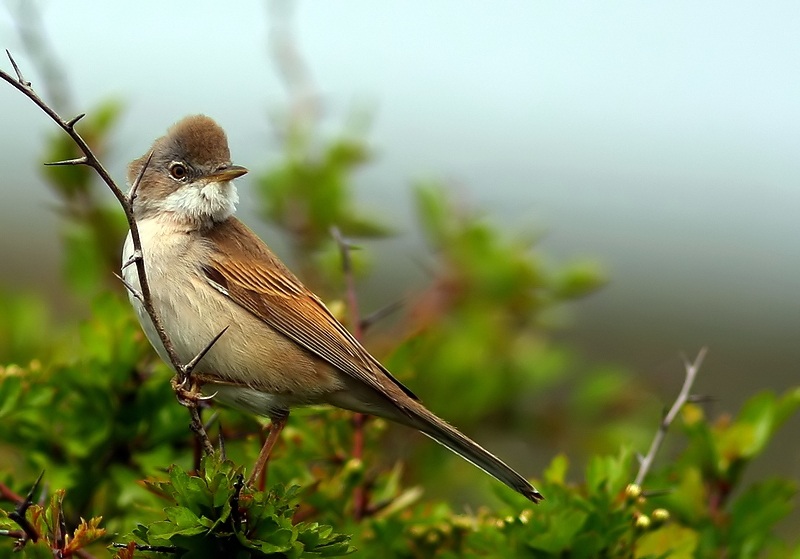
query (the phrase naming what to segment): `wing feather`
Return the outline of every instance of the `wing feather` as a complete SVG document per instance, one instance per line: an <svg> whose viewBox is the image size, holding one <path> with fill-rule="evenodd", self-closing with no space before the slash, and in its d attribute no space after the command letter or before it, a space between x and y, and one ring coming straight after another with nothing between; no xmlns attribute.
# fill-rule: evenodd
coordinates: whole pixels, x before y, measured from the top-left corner
<svg viewBox="0 0 800 559"><path fill-rule="evenodd" d="M405 395L417 400L416 396L389 373L355 338L333 315L316 295L306 288L277 258L258 237L237 220L232 218L212 229L210 236L215 250L202 269L209 282L224 295L305 349L351 377L396 400L392 395L398 387ZM220 246L232 238L237 242L231 246ZM235 228L239 231L224 231L225 226Z"/></svg>

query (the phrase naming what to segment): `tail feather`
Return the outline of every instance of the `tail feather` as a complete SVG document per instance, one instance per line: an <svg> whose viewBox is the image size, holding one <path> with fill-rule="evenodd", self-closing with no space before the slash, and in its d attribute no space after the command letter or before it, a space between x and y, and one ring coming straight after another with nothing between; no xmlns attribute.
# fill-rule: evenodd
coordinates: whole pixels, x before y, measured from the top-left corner
<svg viewBox="0 0 800 559"><path fill-rule="evenodd" d="M523 477L498 458L486 450L453 427L442 420L418 403L408 410L413 415L410 425L437 442L535 503L541 501L544 497Z"/></svg>

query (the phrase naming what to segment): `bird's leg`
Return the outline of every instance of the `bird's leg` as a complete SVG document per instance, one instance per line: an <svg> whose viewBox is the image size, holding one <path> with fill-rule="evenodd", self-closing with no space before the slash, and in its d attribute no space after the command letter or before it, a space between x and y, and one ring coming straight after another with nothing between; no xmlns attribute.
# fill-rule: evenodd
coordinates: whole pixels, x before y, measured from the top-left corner
<svg viewBox="0 0 800 559"><path fill-rule="evenodd" d="M272 450L288 420L289 414L288 412L284 414L272 416L267 438L254 465L252 473L248 480L248 485L253 486L260 477L269 459Z"/></svg>

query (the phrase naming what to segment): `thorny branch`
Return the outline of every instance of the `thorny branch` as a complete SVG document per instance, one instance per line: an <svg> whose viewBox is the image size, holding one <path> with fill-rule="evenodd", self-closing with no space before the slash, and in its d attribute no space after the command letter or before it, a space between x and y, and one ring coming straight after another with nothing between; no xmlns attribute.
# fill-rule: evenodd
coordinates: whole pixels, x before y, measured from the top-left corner
<svg viewBox="0 0 800 559"><path fill-rule="evenodd" d="M691 363L684 359L685 375L684 383L677 398L670 409L664 416L648 451L646 455L640 458L640 467L634 482L637 485L641 486L653 464L655 457L661 446L669 428L684 405L692 398L691 394L691 390L697 375L707 352L707 348L703 347L699 352L693 363Z"/></svg>
<svg viewBox="0 0 800 559"><path fill-rule="evenodd" d="M126 283L126 287L141 301L165 349L178 378L173 384L178 400L189 409L192 421L191 425L206 453L213 454L213 449L198 413L197 387L190 382L191 368L187 368L181 361L164 327L154 306L150 287L146 274L139 231L134 214L133 201L152 154L148 158L127 195L120 189L84 139L75 129L75 125L85 115L81 114L68 120L62 117L36 93L30 82L25 80L16 62L7 49L6 52L14 70L16 78L0 69L0 77L31 100L55 122L73 141L84 155L80 158L50 163L54 165L84 165L92 168L113 193L124 211L129 228L134 249L133 263L136 267L140 286L140 293ZM220 337L216 337L202 353L204 355Z"/></svg>
<svg viewBox="0 0 800 559"><path fill-rule="evenodd" d="M24 545L25 541L30 540L36 544L40 536L36 529L28 520L26 516L27 510L33 503L33 497L44 475L44 471L42 471L30 490L27 496L19 501L15 510L8 513L8 517L18 525L24 533L24 537L20 539L19 546Z"/></svg>
<svg viewBox="0 0 800 559"><path fill-rule="evenodd" d="M41 536L27 518L27 511L33 504L33 498L44 475L44 471L42 471L27 495L23 497L17 494L4 485L0 483L0 497L16 504L15 510L8 513L9 518L20 526L20 530L0 530L0 537L8 537L16 540L15 551L19 551L29 541L37 542ZM59 502L58 508L53 511L56 521L53 526L54 546L54 552L62 552L65 548L67 531L65 518L61 507L63 503ZM74 549L71 553L82 559L94 559L94 556L84 549ZM40 498L40 506L44 500L44 494ZM62 556L54 553L55 558Z"/></svg>

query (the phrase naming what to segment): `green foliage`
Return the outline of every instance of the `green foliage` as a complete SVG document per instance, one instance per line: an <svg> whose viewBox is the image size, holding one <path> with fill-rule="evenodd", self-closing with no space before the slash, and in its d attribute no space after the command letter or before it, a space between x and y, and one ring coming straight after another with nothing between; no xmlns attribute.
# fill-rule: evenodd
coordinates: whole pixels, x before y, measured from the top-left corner
<svg viewBox="0 0 800 559"><path fill-rule="evenodd" d="M166 520L152 523L148 526L140 525L134 532L135 540L141 544L155 546L173 546L175 556L196 558L235 557L265 557L276 558L337 557L352 552L347 536L334 533L332 527L293 521L297 488L284 489L276 485L269 493L251 490L245 485L242 471L230 462L209 457L203 460L202 475L193 477L178 467L171 467L168 481L152 482L153 489L164 496L173 505L164 509Z"/></svg>
<svg viewBox="0 0 800 559"><path fill-rule="evenodd" d="M46 358L48 353L43 334L51 329L51 320L44 300L32 294L12 294L0 290L0 303L3 319L0 323L0 363L24 363L37 358Z"/></svg>
<svg viewBox="0 0 800 559"><path fill-rule="evenodd" d="M25 516L32 528L38 536L38 542L29 542L21 549L22 553L15 555L33 559L50 559L54 556L53 549L59 549L61 557L69 557L102 538L106 534L106 530L98 526L103 518L97 517L87 521L81 519L76 529L71 533L64 531L62 502L65 494L64 490L56 490L46 505L33 504L28 509ZM0 511L0 530L20 530L17 522L11 519L5 511ZM5 557L8 550L0 549L0 556Z"/></svg>
<svg viewBox="0 0 800 559"><path fill-rule="evenodd" d="M550 343L543 317L557 304L596 289L603 280L597 271L589 278L584 265L574 274L563 271L558 274L551 273L533 252L527 239L506 239L498 228L457 205L443 188L427 185L417 189L416 196L420 223L435 254L434 277L412 310L414 335L398 348L392 363L401 376L417 375L420 392L434 394L473 387L478 389L461 391L462 398L444 403L441 413L460 425L475 421L515 398L526 398L564 376L569 360L563 349Z"/></svg>
<svg viewBox="0 0 800 559"><path fill-rule="evenodd" d="M643 449L657 426L657 399L629 372L613 366L593 367L552 337L563 305L595 291L604 281L600 268L586 261L560 267L546 261L529 238L516 237L456 201L444 188L426 184L416 190L418 220L430 248L430 280L410 301L403 316L378 343L389 355L384 361L437 411L466 431L500 439L503 433L545 455L555 446L570 452L557 455L535 483L547 499L538 507L419 437L401 436L380 419L366 422L363 455L355 455L352 415L336 409L297 409L275 448L266 478L250 488L240 482L262 443L261 420L225 409L202 410L215 440L223 439L227 460L216 456L201 461L184 412L169 389L170 370L154 357L114 276L124 228L119 213L103 201L102 186L82 168L68 168L65 174L48 174L67 218L64 237L67 282L89 311L71 318L57 331L37 299L0 297L5 309L0 333L0 461L0 530L18 531L20 526L8 516L43 469L49 496L27 508L26 517L41 538L25 544L19 557L52 557L55 550L125 558L171 555L186 557L334 557L357 550L360 557L437 558L475 557L588 558L800 557L798 542L781 540L775 529L792 509L797 483L779 477L746 482L746 467L760 458L779 428L800 406L800 389L754 395L736 416L709 419L699 404L686 405L672 435L674 459L652 472L643 489L631 485L637 466L634 449ZM316 147L309 133L295 130L288 137L285 158L261 178L262 210L296 250L304 278L313 278L329 294L337 287L329 272L339 254L330 232L334 225L348 237L381 236L388 229L354 209L352 177L371 153L357 135L348 134ZM104 152L119 109L110 105L82 123L84 135ZM48 147L48 160L76 157L72 147L59 136ZM0 539L0 558L13 555L13 538ZM127 547L108 551L111 541ZM341 303L333 311L348 316Z"/></svg>
<svg viewBox="0 0 800 559"><path fill-rule="evenodd" d="M65 229L63 239L65 258L65 277L71 287L80 294L87 296L97 293L99 289L107 289L114 278L107 272L117 266L120 258L119 243L127 229L124 216L117 205L110 205L103 201L108 199L108 190L91 168L81 165L45 166L44 171L49 184L62 202L58 210L65 218ZM112 100L103 103L91 110L75 127L102 161L109 150L110 136L122 112L122 103ZM82 155L69 137L58 129L52 135L47 145L43 163L75 159Z"/></svg>
<svg viewBox="0 0 800 559"><path fill-rule="evenodd" d="M372 218L353 208L351 175L370 160L370 150L357 134L351 133L338 136L321 146L316 144L312 135L298 126L290 124L287 140L284 145L285 151L284 160L262 175L258 181L263 202L263 214L271 222L288 232L299 257L305 258L331 240L331 228L338 227L348 237L379 237L387 234L387 228Z"/></svg>
<svg viewBox="0 0 800 559"><path fill-rule="evenodd" d="M773 530L776 524L793 510L792 501L798 490L797 481L775 478L760 481L737 492L746 467L762 453L777 430L800 406L800 388L795 388L779 397L769 392L759 393L748 400L736 418L723 416L713 423L706 420L702 408L694 404L687 404L681 412L688 445L672 472L663 472L658 482L674 489L664 498L664 503L679 519L698 528L703 553L720 548L728 549L733 557L754 557L766 551L775 551L781 544L775 537Z"/></svg>
<svg viewBox="0 0 800 559"><path fill-rule="evenodd" d="M7 445L6 461L19 464L19 471L34 473L44 470L48 472L47 482L70 489L64 503L64 514L73 521L99 511L112 518L124 513L134 497L136 480L159 471L164 465L185 457L188 447L185 412L174 404L174 397L163 375L154 375L139 368L150 350L122 297L103 295L92 304L92 318L82 324L76 339L66 342L73 355L44 364L34 363L26 367L7 367L0 372L0 418L4 427L0 432L0 443ZM112 519L110 527L119 528L118 522Z"/></svg>

